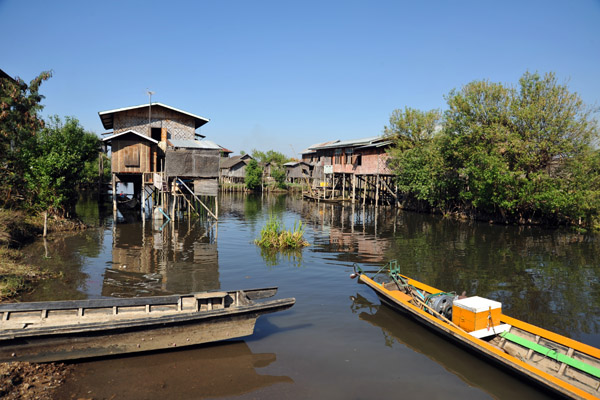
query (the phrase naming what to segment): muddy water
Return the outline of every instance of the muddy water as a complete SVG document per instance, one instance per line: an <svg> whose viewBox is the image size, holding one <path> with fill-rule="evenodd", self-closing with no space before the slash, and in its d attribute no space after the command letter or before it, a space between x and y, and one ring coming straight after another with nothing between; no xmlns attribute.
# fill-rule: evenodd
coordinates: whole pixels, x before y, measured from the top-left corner
<svg viewBox="0 0 600 400"><path fill-rule="evenodd" d="M600 347L600 270L598 263L600 249L597 237L580 235L564 230L496 226L445 220L438 217L381 209L307 203L292 197L226 195L221 198L219 226L186 220L163 226L137 222L123 218L116 224L92 203L82 204L80 209L101 227L32 244L27 250L31 261L62 271L63 278L43 284L22 300L74 299L113 296L123 297L207 290L280 286L278 297L295 297L298 303L288 311L259 317L254 336L239 340L151 354L78 362L75 375L62 389L61 398L193 399L210 398L271 399L373 399L386 397L403 398L546 398L546 394L456 347L417 324L383 306L368 288L348 278L354 262L371 270L391 259L397 259L404 273L440 288L501 300L508 314ZM271 214L281 217L288 227L302 219L311 246L297 253L275 254L262 252L252 243Z"/></svg>

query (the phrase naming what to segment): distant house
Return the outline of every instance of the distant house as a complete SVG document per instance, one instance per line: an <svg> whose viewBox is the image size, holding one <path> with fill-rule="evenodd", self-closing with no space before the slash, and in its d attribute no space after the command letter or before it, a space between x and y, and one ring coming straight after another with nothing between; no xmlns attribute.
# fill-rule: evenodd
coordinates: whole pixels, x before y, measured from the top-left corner
<svg viewBox="0 0 600 400"><path fill-rule="evenodd" d="M189 188L197 194L216 196L218 187L219 161L222 148L211 141L201 139L205 137L195 131L210 121L206 118L160 103L153 103L99 112L99 116L105 129L112 130L102 142L111 147L111 160L114 194L119 183L133 183L134 196L140 199L144 207L152 191L170 192L174 180L186 178ZM116 198L113 207L116 209Z"/></svg>
<svg viewBox="0 0 600 400"><path fill-rule="evenodd" d="M311 196L316 196L322 198L334 198L351 199L353 203L358 200L360 195L363 205L367 200L376 204L383 203L387 204L398 203L398 192L393 179L393 175L388 166L389 158L387 150L392 144L391 140L382 136L376 136L351 140L336 140L313 145L302 152L302 161L310 165L312 169Z"/></svg>
<svg viewBox="0 0 600 400"><path fill-rule="evenodd" d="M391 140L381 136L377 136L359 139L342 141L338 140L317 144L310 147L302 152L302 160L313 167L312 178L319 179L323 177L325 173L342 173L364 175L390 174L387 164L388 156L386 149L392 144Z"/></svg>
<svg viewBox="0 0 600 400"><path fill-rule="evenodd" d="M286 181L292 183L299 183L310 178L312 169L310 164L306 162L302 161L292 161L284 164L286 175Z"/></svg>
<svg viewBox="0 0 600 400"><path fill-rule="evenodd" d="M227 158L221 158L220 165L220 171L219 175L221 182L228 183L243 183L245 180L246 165L253 159L248 153L243 155L239 155Z"/></svg>

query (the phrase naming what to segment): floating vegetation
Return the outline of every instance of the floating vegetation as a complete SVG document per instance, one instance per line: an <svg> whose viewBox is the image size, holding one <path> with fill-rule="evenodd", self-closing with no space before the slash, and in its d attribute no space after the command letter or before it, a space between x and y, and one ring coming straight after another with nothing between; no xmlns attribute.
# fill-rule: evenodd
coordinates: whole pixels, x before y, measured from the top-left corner
<svg viewBox="0 0 600 400"><path fill-rule="evenodd" d="M292 230L286 230L282 221L271 214L266 224L262 229L260 234L260 238L255 240L255 244L263 248L272 249L299 249L310 244L303 238L305 228L301 221L295 222Z"/></svg>

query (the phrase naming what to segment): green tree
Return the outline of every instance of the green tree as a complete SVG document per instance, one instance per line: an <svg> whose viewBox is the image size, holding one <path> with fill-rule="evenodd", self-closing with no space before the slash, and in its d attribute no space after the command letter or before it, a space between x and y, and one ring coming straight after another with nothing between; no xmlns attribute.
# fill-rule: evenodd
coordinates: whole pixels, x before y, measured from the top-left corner
<svg viewBox="0 0 600 400"><path fill-rule="evenodd" d="M53 214L67 216L73 213L75 204L77 200L77 189L85 175L85 164L96 157L98 149L99 139L95 134L85 131L76 118L66 117L64 125L59 117L55 116L50 119L48 126L41 130L35 138L35 146L32 147L28 156L29 169L26 173L26 179L29 189L35 196L36 208L48 211Z"/></svg>
<svg viewBox="0 0 600 400"><path fill-rule="evenodd" d="M41 101L44 97L39 92L41 83L51 77L51 71L43 72L28 85L21 79L12 80L7 78L0 78L0 179L1 183L0 188L0 202L5 207L17 207L27 205L29 199L24 178L25 172L28 167L25 155L35 135L45 124L38 114L42 109Z"/></svg>
<svg viewBox="0 0 600 400"><path fill-rule="evenodd" d="M285 171L282 167L278 166L273 166L271 170L271 175L277 184L278 187L282 189L286 188L286 175Z"/></svg>
<svg viewBox="0 0 600 400"><path fill-rule="evenodd" d="M394 148L400 151L411 148L422 142L430 141L440 127L441 112L438 110L432 110L424 112L420 110L405 107L405 110L394 110L391 115L389 121L389 126L384 126L384 134L388 137L392 138L395 142Z"/></svg>
<svg viewBox="0 0 600 400"><path fill-rule="evenodd" d="M474 81L457 90L452 90L446 97L448 106L439 125L435 112L426 113L407 108L393 113L385 132L395 143L390 152L390 166L396 172L398 184L408 199L414 199L439 210L458 210L475 215L487 216L492 215L511 221L543 220L555 223L579 223L583 221L589 226L600 225L600 157L594 147L599 135L597 121L592 118L595 110L585 105L576 93L569 92L567 86L558 83L553 73L542 75L527 72L520 78L518 87L514 88L487 81ZM437 132L437 126L443 127Z"/></svg>
<svg viewBox="0 0 600 400"><path fill-rule="evenodd" d="M262 170L259 166L256 160L253 159L249 161L246 167L245 178L245 183L247 188L251 190L255 190L261 187L262 179Z"/></svg>
<svg viewBox="0 0 600 400"><path fill-rule="evenodd" d="M439 177L443 170L437 146L434 142L435 135L441 128L440 124L441 114L439 110L422 111L407 107L403 110L394 110L390 116L389 125L384 127L384 134L392 140L394 145L389 148L388 153L390 157L390 166L396 173L396 180L399 188L406 196L409 202L416 201L418 208L438 206L442 181Z"/></svg>
<svg viewBox="0 0 600 400"><path fill-rule="evenodd" d="M84 172L80 183L83 187L90 188L94 188L98 185L100 178L102 182L107 183L111 181L111 160L106 154L102 152L98 152L96 158L85 163ZM100 156L102 159L102 166L103 170L100 174Z"/></svg>
<svg viewBox="0 0 600 400"><path fill-rule="evenodd" d="M262 164L265 164L269 162L281 166L287 162L290 161L289 158L282 153L272 150L268 150L267 152L263 152L256 149L253 149L251 153L252 157Z"/></svg>
<svg viewBox="0 0 600 400"><path fill-rule="evenodd" d="M500 84L483 81L469 83L460 91L452 91L447 98L449 107L445 115L445 139L442 151L447 165L457 174L455 181L463 206L476 208L486 212L499 213L506 217L523 220L539 214L546 219L561 221L572 221L581 218L583 211L576 203L591 205L596 196L585 180L576 181L580 169L591 171L594 167L595 158L590 156L591 145L598 136L597 124L591 117L592 110L584 105L576 93L570 93L566 86L558 84L553 74L540 75L527 72L522 76L517 89L507 88ZM578 195L568 193L576 187L587 196L587 200L577 200ZM595 203L594 207L598 213L600 204ZM588 206L587 217L591 216Z"/></svg>

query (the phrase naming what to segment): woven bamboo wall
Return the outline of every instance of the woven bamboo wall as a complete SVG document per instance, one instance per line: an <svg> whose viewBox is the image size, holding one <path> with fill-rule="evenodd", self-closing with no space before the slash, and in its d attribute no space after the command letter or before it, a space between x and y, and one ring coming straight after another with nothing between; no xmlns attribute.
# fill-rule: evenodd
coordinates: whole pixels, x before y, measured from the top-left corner
<svg viewBox="0 0 600 400"><path fill-rule="evenodd" d="M172 149L170 148L166 150L165 163L167 176L191 177L214 178L218 178L219 174L219 161L220 157L219 150L197 149Z"/></svg>
<svg viewBox="0 0 600 400"><path fill-rule="evenodd" d="M193 140L195 137L195 123L193 118L189 116L158 106L152 106L152 118L151 127L156 128L167 127L168 139L174 139ZM137 109L120 112L114 115L113 130L115 134L130 130L149 136L148 121L148 108L144 109Z"/></svg>

